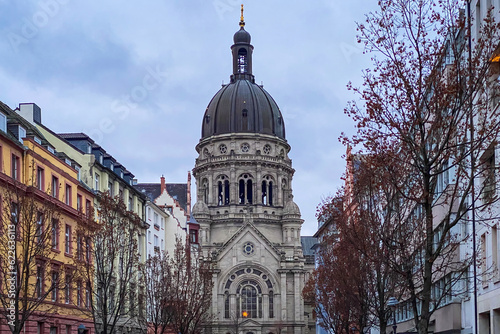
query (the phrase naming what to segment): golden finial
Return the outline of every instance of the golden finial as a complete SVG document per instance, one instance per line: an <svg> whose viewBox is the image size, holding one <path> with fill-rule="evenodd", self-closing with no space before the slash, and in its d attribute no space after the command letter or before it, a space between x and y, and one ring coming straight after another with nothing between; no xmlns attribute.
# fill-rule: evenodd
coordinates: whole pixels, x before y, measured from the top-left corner
<svg viewBox="0 0 500 334"><path fill-rule="evenodd" d="M244 27L245 24L244 19L243 13L244 9L244 5L242 3L241 5L241 13L240 24L239 22L240 27Z"/></svg>

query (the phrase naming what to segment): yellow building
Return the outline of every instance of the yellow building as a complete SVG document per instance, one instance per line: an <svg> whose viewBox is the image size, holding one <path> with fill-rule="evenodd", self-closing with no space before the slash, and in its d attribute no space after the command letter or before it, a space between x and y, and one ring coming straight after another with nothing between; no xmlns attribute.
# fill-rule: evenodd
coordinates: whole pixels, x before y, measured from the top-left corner
<svg viewBox="0 0 500 334"><path fill-rule="evenodd" d="M0 239L0 285L2 293L0 299L5 309L3 318L0 322L0 333L15 332L45 334L66 334L80 332L93 333L93 324L86 306L90 304L90 295L87 291L84 281L78 278L83 266L91 265L90 254L86 254L87 242L83 237L85 230L93 226L84 216L93 211L94 194L79 181L79 164L63 155L59 155L36 128L0 101L0 200L2 216ZM10 310L10 305L18 305L18 311Z"/></svg>

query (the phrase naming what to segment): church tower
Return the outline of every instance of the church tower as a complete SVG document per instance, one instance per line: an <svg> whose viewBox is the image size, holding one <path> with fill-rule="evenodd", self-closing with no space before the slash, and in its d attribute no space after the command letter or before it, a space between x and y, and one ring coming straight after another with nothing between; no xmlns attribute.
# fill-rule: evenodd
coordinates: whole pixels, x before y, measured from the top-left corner
<svg viewBox="0 0 500 334"><path fill-rule="evenodd" d="M234 35L234 43L231 47L233 64L233 71L229 83L222 86L209 103L203 116L201 138L196 148L198 155L193 172L197 188L197 200L191 212L200 225L199 242L204 260L212 263L214 268L213 278L214 286L211 311L215 318L212 327L212 333L251 334L287 333L306 334L314 321L304 307L302 292L307 272L301 244L300 232L303 221L298 206L293 202L292 181L294 170L288 154L291 148L286 139L284 120L277 104L263 86L256 84L252 70L252 53L251 36L244 28L243 9L242 5L240 28Z"/></svg>

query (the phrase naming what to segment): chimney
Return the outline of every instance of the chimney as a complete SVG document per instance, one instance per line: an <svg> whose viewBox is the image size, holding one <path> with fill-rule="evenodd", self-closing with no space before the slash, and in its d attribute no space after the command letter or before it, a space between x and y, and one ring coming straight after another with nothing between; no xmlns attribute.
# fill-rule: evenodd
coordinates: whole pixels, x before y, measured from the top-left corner
<svg viewBox="0 0 500 334"><path fill-rule="evenodd" d="M165 179L163 175L162 174L161 181L161 194L163 194L163 193L166 189Z"/></svg>
<svg viewBox="0 0 500 334"><path fill-rule="evenodd" d="M187 213L188 219L190 219L191 203L191 175L189 171L188 172L187 190Z"/></svg>
<svg viewBox="0 0 500 334"><path fill-rule="evenodd" d="M37 124L42 124L41 121L41 110L39 106L34 103L20 103L19 106L19 113L21 116L32 124L39 123Z"/></svg>

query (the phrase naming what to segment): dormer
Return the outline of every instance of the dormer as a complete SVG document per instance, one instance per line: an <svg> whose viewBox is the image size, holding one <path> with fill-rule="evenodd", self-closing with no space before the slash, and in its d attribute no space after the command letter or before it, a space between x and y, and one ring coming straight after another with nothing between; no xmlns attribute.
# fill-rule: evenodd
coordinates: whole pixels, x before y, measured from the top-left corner
<svg viewBox="0 0 500 334"><path fill-rule="evenodd" d="M119 176L119 177L123 179L124 173L124 168L121 164L117 162L114 166L114 173Z"/></svg>
<svg viewBox="0 0 500 334"><path fill-rule="evenodd" d="M7 127L8 129L21 144L23 143L23 138L27 137L26 136L26 129L22 126L19 124L8 124Z"/></svg>
<svg viewBox="0 0 500 334"><path fill-rule="evenodd" d="M111 155L107 154L105 154L104 157L104 161L103 165L108 168L112 171L114 170L114 165L116 162L116 161Z"/></svg>
<svg viewBox="0 0 500 334"><path fill-rule="evenodd" d="M133 184L134 175L130 172L131 171L125 170L123 179L124 179L125 182L130 185L134 185Z"/></svg>
<svg viewBox="0 0 500 334"><path fill-rule="evenodd" d="M95 157L96 161L102 165L104 165L104 160L105 152L101 147L97 145L93 145L92 148L92 153Z"/></svg>

